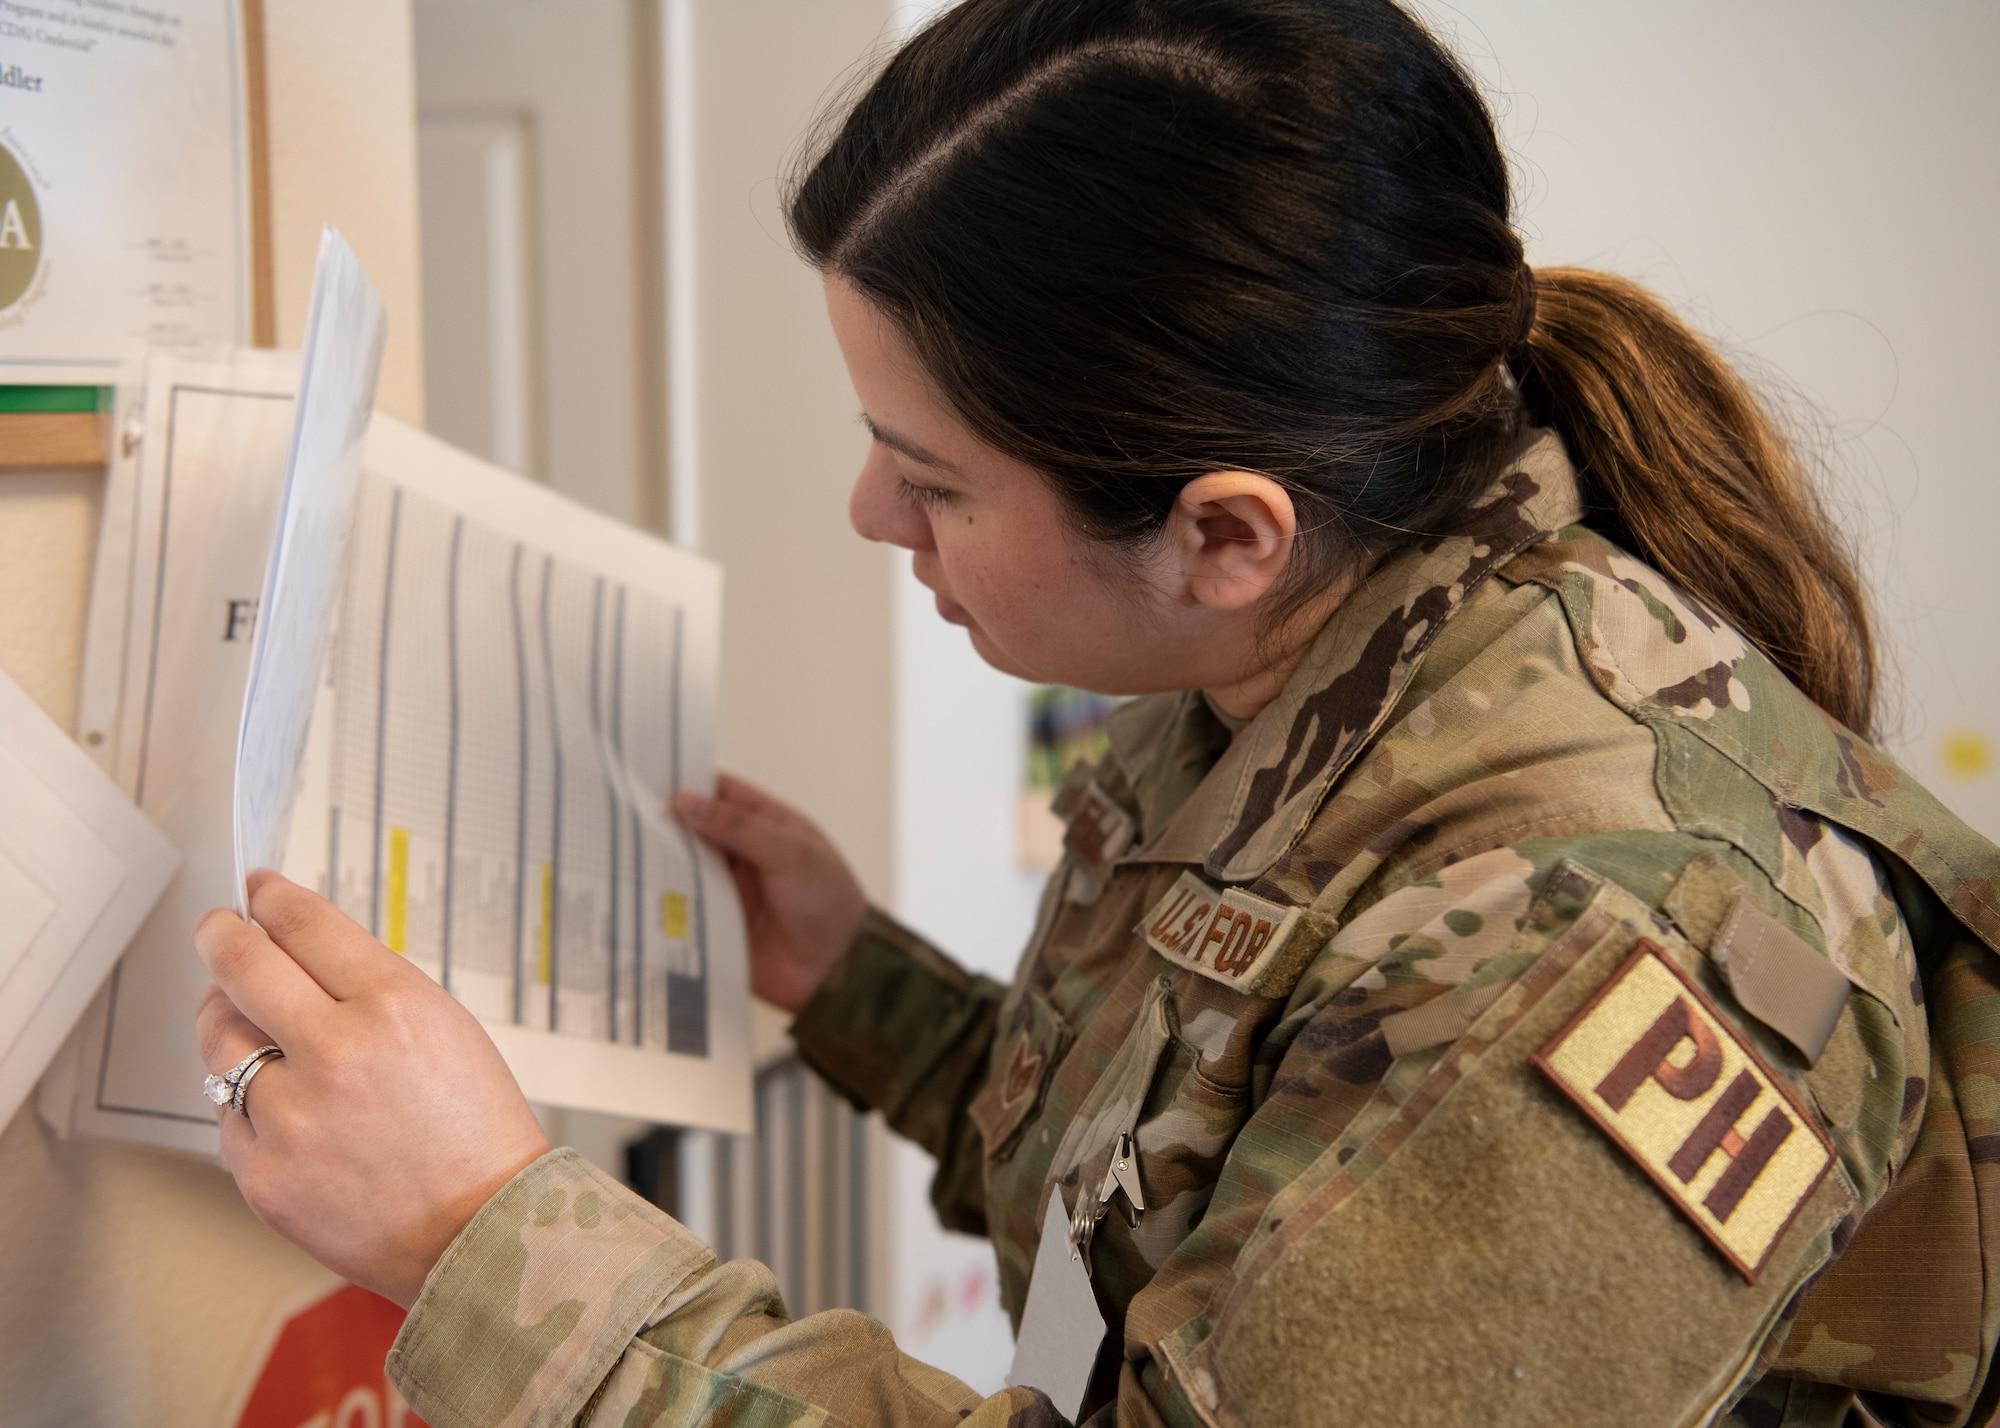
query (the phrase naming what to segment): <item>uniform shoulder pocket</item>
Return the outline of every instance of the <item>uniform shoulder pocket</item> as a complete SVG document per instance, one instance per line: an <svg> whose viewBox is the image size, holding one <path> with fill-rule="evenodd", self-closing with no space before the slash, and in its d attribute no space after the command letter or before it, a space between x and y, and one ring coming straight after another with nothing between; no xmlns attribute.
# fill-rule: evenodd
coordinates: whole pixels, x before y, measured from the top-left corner
<svg viewBox="0 0 2000 1428"><path fill-rule="evenodd" d="M1040 992L1030 986L1011 1003L996 1041L996 1055L985 1083L968 1108L990 1158L1003 1159L1012 1152L1023 1126L1040 1108L1052 1075L1075 1037L1071 1026Z"/></svg>

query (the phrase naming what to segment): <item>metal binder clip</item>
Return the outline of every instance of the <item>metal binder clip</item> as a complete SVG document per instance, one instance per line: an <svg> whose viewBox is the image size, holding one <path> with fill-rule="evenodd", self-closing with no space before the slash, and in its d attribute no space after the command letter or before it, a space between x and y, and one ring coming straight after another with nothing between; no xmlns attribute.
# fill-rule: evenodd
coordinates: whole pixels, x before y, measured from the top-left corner
<svg viewBox="0 0 2000 1428"><path fill-rule="evenodd" d="M1090 1247L1097 1225L1108 1213L1115 1195L1122 1189L1126 1202L1124 1217L1129 1227L1136 1228L1146 1207L1139 1179L1137 1149L1129 1132L1121 1132L1109 1166L1094 1202L1088 1197L1080 1197L1070 1220L1071 1259L1081 1259L1087 1276L1091 1271Z"/></svg>
<svg viewBox="0 0 2000 1428"><path fill-rule="evenodd" d="M1128 1227L1136 1227L1146 1207L1138 1175L1136 1147L1129 1132L1121 1132L1111 1162L1099 1191L1098 1218L1103 1216L1117 1191L1123 1189L1127 1202L1125 1216Z"/></svg>

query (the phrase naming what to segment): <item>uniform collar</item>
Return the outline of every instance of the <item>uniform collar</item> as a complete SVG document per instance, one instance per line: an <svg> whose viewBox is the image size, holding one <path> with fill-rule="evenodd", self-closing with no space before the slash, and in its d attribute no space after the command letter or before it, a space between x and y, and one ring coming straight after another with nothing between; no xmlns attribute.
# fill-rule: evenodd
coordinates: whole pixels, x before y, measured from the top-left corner
<svg viewBox="0 0 2000 1428"><path fill-rule="evenodd" d="M1545 431L1533 439L1472 510L1460 534L1408 546L1385 561L1333 612L1282 692L1241 731L1183 799L1190 777L1185 754L1211 745L1213 718L1199 692L1138 701L1117 710L1108 724L1112 757L1137 795L1142 829L1159 833L1126 857L1126 861L1202 864L1211 878L1247 883L1269 870L1308 826L1328 789L1373 737L1404 691L1447 619L1499 565L1581 518L1573 470L1556 435Z"/></svg>

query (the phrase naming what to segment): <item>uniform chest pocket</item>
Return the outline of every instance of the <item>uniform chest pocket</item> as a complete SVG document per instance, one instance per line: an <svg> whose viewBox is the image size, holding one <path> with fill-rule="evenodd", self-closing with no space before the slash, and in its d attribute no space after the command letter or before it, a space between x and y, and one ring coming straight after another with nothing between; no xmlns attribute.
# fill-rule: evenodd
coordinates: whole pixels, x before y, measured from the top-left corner
<svg viewBox="0 0 2000 1428"><path fill-rule="evenodd" d="M985 1084L968 1108L990 1159L1003 1159L1012 1153L1022 1129L1041 1107L1052 1075L1073 1042L1073 1029L1040 992L1029 988L1014 1002L996 1040L997 1054Z"/></svg>

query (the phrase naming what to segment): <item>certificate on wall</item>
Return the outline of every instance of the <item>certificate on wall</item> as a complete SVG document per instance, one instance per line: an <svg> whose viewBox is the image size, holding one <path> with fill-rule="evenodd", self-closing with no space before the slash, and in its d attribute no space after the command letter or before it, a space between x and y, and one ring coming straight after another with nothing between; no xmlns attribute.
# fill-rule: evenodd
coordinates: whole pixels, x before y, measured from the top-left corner
<svg viewBox="0 0 2000 1428"><path fill-rule="evenodd" d="M9 0L0 6L0 383L109 384L137 344L187 348L249 339L250 255L244 48L239 0Z"/></svg>

